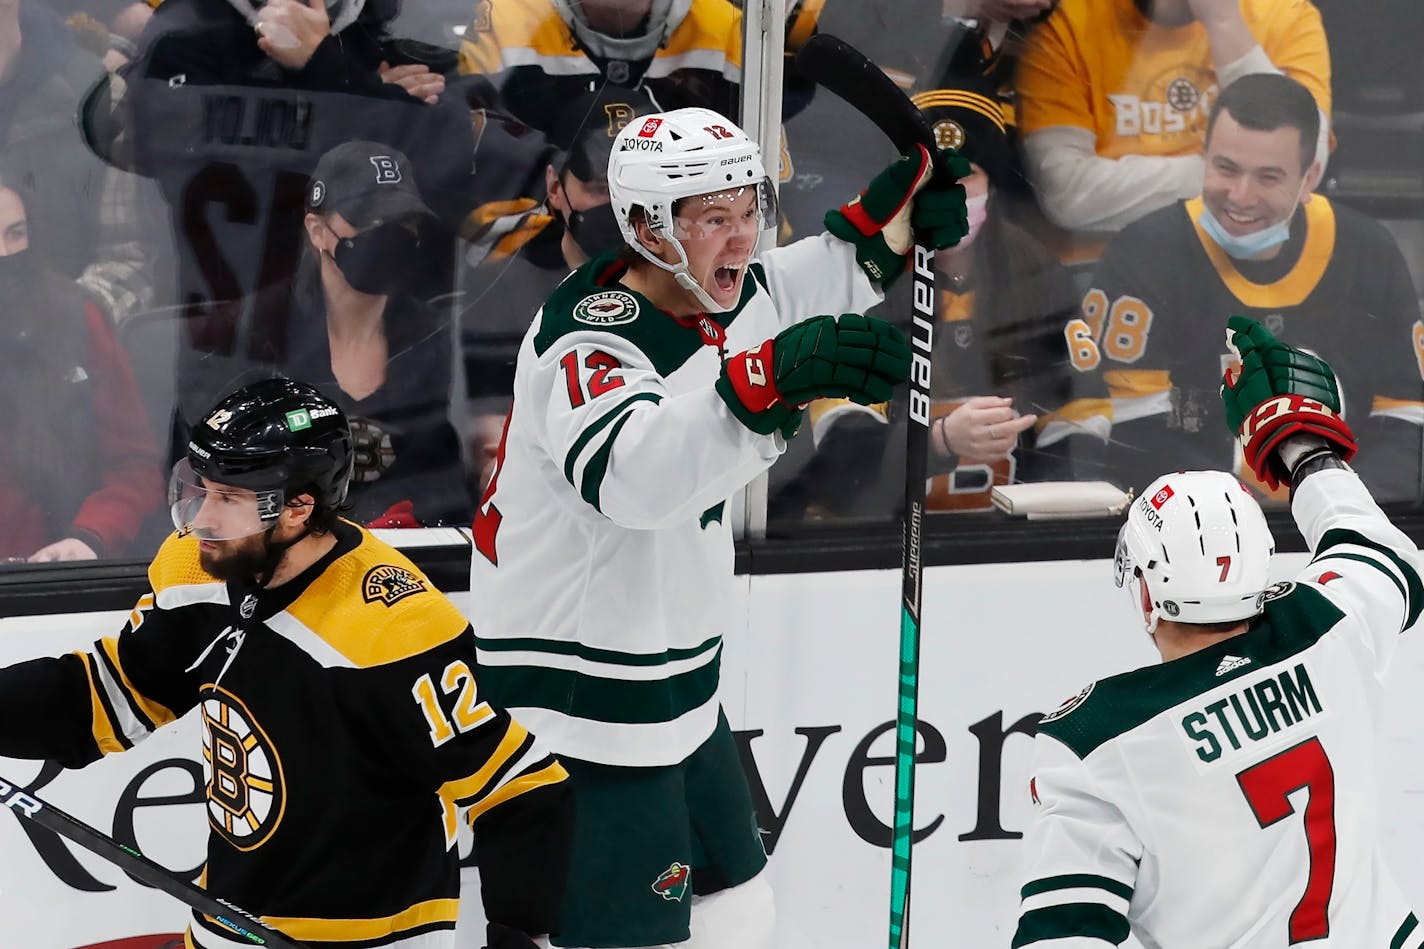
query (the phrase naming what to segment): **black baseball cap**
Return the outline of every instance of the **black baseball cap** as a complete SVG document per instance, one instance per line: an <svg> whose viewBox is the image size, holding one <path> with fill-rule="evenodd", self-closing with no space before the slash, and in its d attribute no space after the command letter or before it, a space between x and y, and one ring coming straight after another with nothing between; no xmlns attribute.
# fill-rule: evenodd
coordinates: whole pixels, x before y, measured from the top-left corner
<svg viewBox="0 0 1424 949"><path fill-rule="evenodd" d="M358 229L417 216L435 216L422 199L414 180L410 161L402 152L390 146L370 141L356 140L336 146L321 157L311 178L306 204L308 211L321 214L339 213Z"/></svg>
<svg viewBox="0 0 1424 949"><path fill-rule="evenodd" d="M965 158L981 167L996 186L1005 187L1015 168L1005 111L987 77L946 78L945 87L916 94L912 100L932 126L939 148L953 148Z"/></svg>
<svg viewBox="0 0 1424 949"><path fill-rule="evenodd" d="M549 141L563 153L556 166L560 171L567 170L583 182L607 180L608 163L617 134L635 117L660 111L646 93L640 90L606 84L596 91L583 94L569 101L556 115L549 134Z"/></svg>

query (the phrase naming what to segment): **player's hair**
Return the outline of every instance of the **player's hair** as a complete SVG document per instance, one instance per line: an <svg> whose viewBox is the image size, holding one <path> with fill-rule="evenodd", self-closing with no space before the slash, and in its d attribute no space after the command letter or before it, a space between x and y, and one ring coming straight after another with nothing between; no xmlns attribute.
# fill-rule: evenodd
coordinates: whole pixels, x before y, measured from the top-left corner
<svg viewBox="0 0 1424 949"><path fill-rule="evenodd" d="M1282 127L1291 127L1299 130L1301 171L1308 169L1315 159L1320 126L1320 113L1314 97L1306 87L1285 75L1273 73L1258 73L1243 76L1225 88L1214 103L1208 121L1206 140L1208 144L1219 116L1224 109L1240 125L1248 129L1270 132Z"/></svg>

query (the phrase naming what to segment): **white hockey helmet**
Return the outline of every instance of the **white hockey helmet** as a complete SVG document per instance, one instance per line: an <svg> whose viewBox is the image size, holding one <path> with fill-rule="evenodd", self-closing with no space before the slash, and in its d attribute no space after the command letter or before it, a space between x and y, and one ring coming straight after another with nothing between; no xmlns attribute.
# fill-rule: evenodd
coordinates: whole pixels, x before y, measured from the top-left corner
<svg viewBox="0 0 1424 949"><path fill-rule="evenodd" d="M763 164L759 146L738 127L717 112L701 108L686 108L642 117L630 122L617 136L609 159L608 182L612 207L624 240L643 257L674 275L679 285L693 294L708 313L726 310L715 302L688 271L688 257L675 231L674 203L696 196L755 189L760 230L772 226L776 219L776 195ZM661 260L639 242L632 220L633 208L641 206L647 226L660 237L669 241L680 258L676 265Z"/></svg>
<svg viewBox="0 0 1424 949"><path fill-rule="evenodd" d="M1131 580L1140 574L1152 605L1146 624L1150 634L1161 618L1188 623L1212 623L1246 619L1261 613L1268 581L1269 562L1276 546L1259 504L1235 476L1218 470L1171 473L1155 480L1132 505L1118 536L1115 558L1115 582L1120 587L1126 587L1140 605L1139 593Z"/></svg>

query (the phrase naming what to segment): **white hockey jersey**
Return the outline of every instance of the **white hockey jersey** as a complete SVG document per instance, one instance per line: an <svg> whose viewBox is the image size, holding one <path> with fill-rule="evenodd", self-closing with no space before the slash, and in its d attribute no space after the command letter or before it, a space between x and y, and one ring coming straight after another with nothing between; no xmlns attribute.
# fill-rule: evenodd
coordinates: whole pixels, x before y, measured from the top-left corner
<svg viewBox="0 0 1424 949"><path fill-rule="evenodd" d="M498 695L547 746L572 758L626 767L679 763L712 733L717 720L719 659L731 588L734 550L724 503L785 451L781 435L758 436L735 419L713 387L724 357L756 346L792 323L820 314L863 312L882 298L854 260L854 247L827 234L768 251L752 264L736 310L680 321L617 282L626 266L610 257L597 258L567 277L536 316L518 355L512 408L498 454L497 467L476 514L470 590L481 687L492 701Z"/></svg>
<svg viewBox="0 0 1424 949"><path fill-rule="evenodd" d="M1324 470L1306 477L1295 494L1291 510L1315 556L1294 582L1275 585L1248 632L1182 658L1096 682L1042 721L1036 743L1031 795L1037 816L1026 841L1028 871L1014 948L1095 949L1122 943L1130 931L1149 949L1280 949L1302 943L1318 949L1419 949L1424 930L1389 875L1378 849L1375 736L1382 712L1384 677L1402 631L1414 624L1424 606L1419 550L1389 522L1352 471Z"/></svg>

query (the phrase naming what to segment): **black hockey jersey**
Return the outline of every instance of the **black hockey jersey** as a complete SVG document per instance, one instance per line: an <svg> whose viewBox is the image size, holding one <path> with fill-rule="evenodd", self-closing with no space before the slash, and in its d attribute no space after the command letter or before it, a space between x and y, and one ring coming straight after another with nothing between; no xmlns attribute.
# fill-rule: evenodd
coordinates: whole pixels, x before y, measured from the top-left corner
<svg viewBox="0 0 1424 949"><path fill-rule="evenodd" d="M150 590L140 598L120 635L99 641L92 652L32 660L0 671L0 755L53 758L73 768L125 749L196 707L202 719L209 837L204 886L292 938L332 947L362 947L453 946L459 895L456 834L461 811L474 827L488 918L533 932L549 931L562 880L565 770L510 714L481 700L476 684L473 633L460 612L399 552L344 520L336 527L336 548L294 579L268 592L220 582L202 570L194 537L173 535L149 567ZM209 917L194 913L189 944L208 948L247 945Z"/></svg>
<svg viewBox="0 0 1424 949"><path fill-rule="evenodd" d="M1260 320L1284 342L1313 351L1330 363L1340 379L1346 417L1362 443L1359 471L1379 500L1417 499L1420 494L1421 425L1424 421L1424 329L1407 266L1388 232L1375 221L1315 194L1293 219L1291 239L1273 261L1241 261L1230 258L1195 223L1202 206L1197 198L1154 213L1124 230L1107 248L1082 303L1082 313L1064 328L1075 372L1074 399L1041 423L1040 448L1075 434L1092 434L1106 442L1104 457L1073 447L1078 477L1106 478L1140 489L1164 471L1175 469L1221 469L1241 460L1223 421L1218 388L1232 358L1225 344L1225 320L1236 313Z"/></svg>

